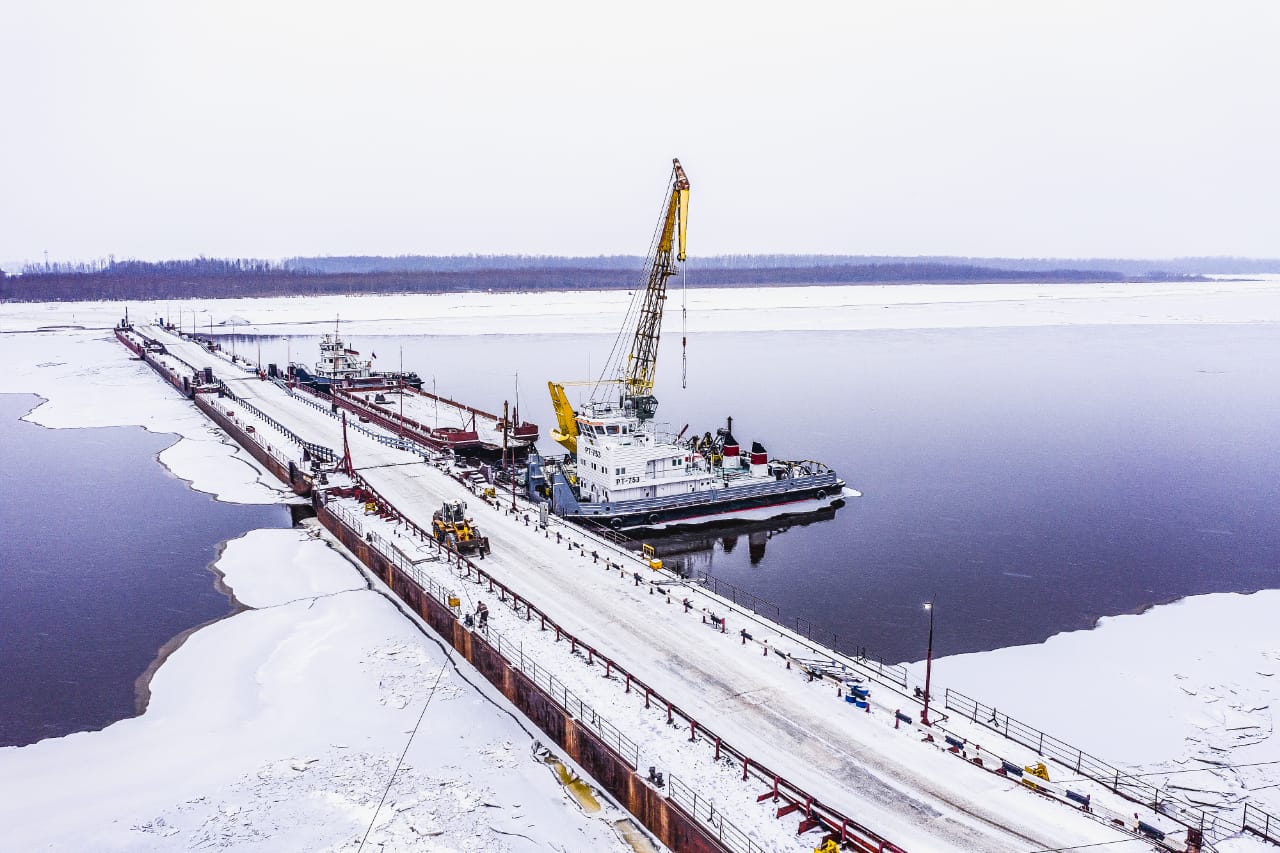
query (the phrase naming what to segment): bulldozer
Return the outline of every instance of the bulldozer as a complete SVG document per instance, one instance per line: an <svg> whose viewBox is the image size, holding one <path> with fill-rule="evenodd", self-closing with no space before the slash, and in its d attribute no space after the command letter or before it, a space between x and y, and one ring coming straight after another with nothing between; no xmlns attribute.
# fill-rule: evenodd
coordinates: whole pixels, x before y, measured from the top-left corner
<svg viewBox="0 0 1280 853"><path fill-rule="evenodd" d="M466 503L458 500L444 502L440 510L433 513L432 529L435 540L460 553L467 554L476 553L482 558L490 551L487 537L482 537L471 519L466 517Z"/></svg>

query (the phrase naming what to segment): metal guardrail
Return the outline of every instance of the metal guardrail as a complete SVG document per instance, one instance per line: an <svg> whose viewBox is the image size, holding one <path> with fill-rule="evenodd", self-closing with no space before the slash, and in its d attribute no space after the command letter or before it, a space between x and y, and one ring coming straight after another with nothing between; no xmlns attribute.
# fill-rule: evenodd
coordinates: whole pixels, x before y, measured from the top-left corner
<svg viewBox="0 0 1280 853"><path fill-rule="evenodd" d="M667 777L669 799L709 830L722 844L730 849L744 853L768 853L768 848L762 847L724 817L723 813L717 810L714 801L702 796L673 775Z"/></svg>
<svg viewBox="0 0 1280 853"><path fill-rule="evenodd" d="M383 445L418 454L427 459L432 458L437 452L409 439L380 434L348 418L348 428L365 435ZM284 390L291 398L302 402L336 419L341 417L332 408L299 392L280 379L270 380Z"/></svg>
<svg viewBox="0 0 1280 853"><path fill-rule="evenodd" d="M1268 814L1246 802L1244 809L1242 830L1253 834L1271 843L1280 845L1280 818Z"/></svg>
<svg viewBox="0 0 1280 853"><path fill-rule="evenodd" d="M802 617L790 617L785 620L780 606L775 603L713 576L707 572L702 572L695 580L703 587L749 610L788 628L805 637L847 657L864 670L872 672L905 688L908 683L909 674L906 668L900 665L884 663L868 656L865 647L851 646L847 638L843 646L839 635L817 626Z"/></svg>
<svg viewBox="0 0 1280 853"><path fill-rule="evenodd" d="M302 437L232 391L221 378L214 379L222 395L234 401L248 410L305 450L314 458L330 463L334 462L337 457L333 450L325 446L306 441Z"/></svg>
<svg viewBox="0 0 1280 853"><path fill-rule="evenodd" d="M508 640L499 633L488 628L480 630L490 644L505 659L547 692L561 708L591 730L637 771L640 766L640 750L638 745L624 734L591 706L585 703L562 682L524 653L521 645Z"/></svg>
<svg viewBox="0 0 1280 853"><path fill-rule="evenodd" d="M1084 776L1101 784L1130 801L1142 804L1190 828L1199 828L1208 839L1216 841L1237 834L1242 828L1236 821L1205 811L1148 782L1134 776L1063 741L948 687L945 693L944 706L959 715L993 730L1010 740L1034 750L1038 755L1046 756ZM1246 804L1243 829L1258 833L1274 832L1280 835L1280 820ZM1280 843L1280 838L1264 836L1267 840Z"/></svg>

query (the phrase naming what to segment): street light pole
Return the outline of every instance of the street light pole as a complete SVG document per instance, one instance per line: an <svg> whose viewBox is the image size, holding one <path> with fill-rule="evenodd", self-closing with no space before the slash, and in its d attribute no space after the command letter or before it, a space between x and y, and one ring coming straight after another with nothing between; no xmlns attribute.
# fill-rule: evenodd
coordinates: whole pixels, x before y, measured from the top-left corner
<svg viewBox="0 0 1280 853"><path fill-rule="evenodd" d="M921 724L931 726L928 716L931 693L931 677L932 651L934 628L934 604L932 600L923 605L929 614L929 631L926 664L926 678L924 692L923 708L921 714Z"/></svg>

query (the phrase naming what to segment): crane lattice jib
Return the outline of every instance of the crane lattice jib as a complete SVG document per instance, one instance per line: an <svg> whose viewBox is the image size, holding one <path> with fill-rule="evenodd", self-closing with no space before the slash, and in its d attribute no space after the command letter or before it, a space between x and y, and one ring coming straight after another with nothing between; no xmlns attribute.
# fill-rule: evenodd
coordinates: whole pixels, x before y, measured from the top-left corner
<svg viewBox="0 0 1280 853"><path fill-rule="evenodd" d="M650 261L645 295L628 359L625 378L626 394L634 400L650 395L654 387L654 378L667 280L677 272L676 261L684 262L686 257L686 237L689 194L689 182L678 159L673 159L673 175L672 188L656 245L656 250ZM673 246L677 249L673 260Z"/></svg>

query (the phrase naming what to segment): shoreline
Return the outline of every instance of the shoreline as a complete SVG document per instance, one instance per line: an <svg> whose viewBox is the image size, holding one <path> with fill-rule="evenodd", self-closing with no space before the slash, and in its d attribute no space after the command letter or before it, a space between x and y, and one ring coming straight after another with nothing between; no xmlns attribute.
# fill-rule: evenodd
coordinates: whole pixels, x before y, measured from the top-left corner
<svg viewBox="0 0 1280 853"><path fill-rule="evenodd" d="M133 711L110 714L111 719L55 734L40 735L37 739L9 745L20 748L35 745L46 740L99 731L123 721L139 717L146 713L151 701L151 683L163 664L197 632L251 608L238 599L218 564L230 542L262 529L292 529L292 525L281 528L249 527L235 536L216 542L214 556L201 568L212 576L211 589L226 598L228 609L222 614L201 621L164 640L154 651L143 669L132 679ZM143 434L172 438L167 445L139 459L139 465L147 465L147 458L193 494L204 496L223 505L250 507L275 507L288 511L289 504L282 501L265 503L223 499L215 492L199 488L193 479L185 477L160 458L163 454L191 438L179 432L153 429L146 424L82 425L47 425L32 416L53 402L51 398L39 393L24 391L3 391L0 397L29 397L33 402L14 419L23 424L49 431L135 429ZM233 455L256 472L255 482L262 483L262 473L246 461L228 436L219 433L218 443L238 452Z"/></svg>
<svg viewBox="0 0 1280 853"><path fill-rule="evenodd" d="M151 684L156 674L169 658L184 645L189 638L202 629L218 623L244 612L254 609L240 601L226 580L226 575L216 566L233 538L218 543L214 559L205 567L214 577L213 589L226 597L231 609L224 615L208 620L184 630L160 646L150 664L135 680L134 685L136 717L145 714L151 700ZM249 530L234 539L239 539L255 531ZM274 528L254 528L257 530Z"/></svg>

